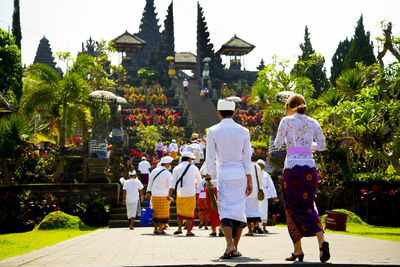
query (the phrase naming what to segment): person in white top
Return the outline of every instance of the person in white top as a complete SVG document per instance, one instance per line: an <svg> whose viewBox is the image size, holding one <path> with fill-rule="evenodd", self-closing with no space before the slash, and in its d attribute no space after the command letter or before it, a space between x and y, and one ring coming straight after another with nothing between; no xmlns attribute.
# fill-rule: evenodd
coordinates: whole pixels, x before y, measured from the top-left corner
<svg viewBox="0 0 400 267"><path fill-rule="evenodd" d="M172 139L172 143L169 145L169 149L171 154L171 156L173 159L177 159L177 157L179 150L177 143L176 145L176 140L174 139Z"/></svg>
<svg viewBox="0 0 400 267"><path fill-rule="evenodd" d="M200 229L204 226L204 230L208 230L209 214L207 203L207 196L205 187L206 181L204 178L197 188L198 200L197 198L198 213L198 217L200 222L199 229Z"/></svg>
<svg viewBox="0 0 400 267"><path fill-rule="evenodd" d="M251 172L253 190L251 194L246 198L246 213L248 232L246 236L254 236L253 229L261 221L261 215L259 209L259 202L262 201L258 199L258 192L263 189L263 184L261 168L257 164L253 164L252 173Z"/></svg>
<svg viewBox="0 0 400 267"><path fill-rule="evenodd" d="M151 167L150 163L149 163L144 156L143 158L142 156L141 161L138 165L138 169L140 172L140 179L141 183L145 186L147 186L149 181L149 175L150 171L149 170Z"/></svg>
<svg viewBox="0 0 400 267"><path fill-rule="evenodd" d="M275 147L279 149L285 141L287 147L287 151L282 178L283 200L284 200L287 222L289 233L294 245L294 251L291 257L286 258L287 261L303 260L304 254L301 245L301 238L309 236L317 236L320 249L320 258L321 262L325 262L330 259L329 245L324 236L324 232L315 203L315 198L318 186L318 175L315 163L312 154L312 150L321 151L326 148L324 137L320 126L316 120L305 115L306 111L306 103L304 97L295 93L286 100L286 117L282 118L280 123L275 141Z"/></svg>
<svg viewBox="0 0 400 267"><path fill-rule="evenodd" d="M142 184L139 180L135 179L136 175L136 173L134 170L129 172L129 179L124 182L123 189L123 205L126 205L127 211L127 216L130 221L130 229L133 230L134 222L137 212L138 203L139 199L139 191L140 193L140 200L144 201L143 200L143 192L140 190L144 189Z"/></svg>
<svg viewBox="0 0 400 267"><path fill-rule="evenodd" d="M169 222L170 214L170 200L168 199L169 193L169 187L172 179L172 175L169 170L170 169L173 158L169 156L165 156L160 160L161 165L153 170L150 175L149 183L147 188L146 199L150 199L150 194L151 196L152 206L153 210L154 234L161 234L165 235L167 233L163 229L165 225Z"/></svg>
<svg viewBox="0 0 400 267"><path fill-rule="evenodd" d="M186 77L183 82L183 84L184 94L187 95L188 93L189 83Z"/></svg>
<svg viewBox="0 0 400 267"><path fill-rule="evenodd" d="M191 144L187 147L186 146L186 150L190 151L191 152L195 155L196 161L195 163L200 163L200 157L202 152L201 148L197 139L194 139Z"/></svg>
<svg viewBox="0 0 400 267"><path fill-rule="evenodd" d="M266 166L266 162L261 159L260 158L257 162L262 171L263 187L263 189L265 196L264 200L260 201L259 204L259 209L261 214L262 226L262 231L259 226L255 227L254 232L263 233L268 233L266 227L268 219L268 199L269 199L273 198L274 202L278 202L277 193L274 184L269 174L264 170Z"/></svg>
<svg viewBox="0 0 400 267"><path fill-rule="evenodd" d="M226 248L225 252L220 258L224 259L234 257L241 256L237 249L242 232L247 223L245 211L246 196L250 195L253 189L251 173L253 166L251 162L250 135L249 130L234 122L232 118L235 110L235 103L227 100L219 100L217 105L218 113L221 122L213 126L207 131L206 150L206 179L210 181L212 173L216 170L218 182L218 208L222 225L226 240Z"/></svg>
<svg viewBox="0 0 400 267"><path fill-rule="evenodd" d="M202 179L199 171L196 166L191 164L194 159L194 155L190 152L186 151L181 158L182 162L177 166L173 170L173 178L170 184L169 198L171 198L174 190L177 190L176 194L177 198L176 200L178 223L178 229L173 235L182 234L182 221L186 219L187 236L195 236L191 231L194 225L194 221L196 204L196 187L200 184Z"/></svg>
<svg viewBox="0 0 400 267"><path fill-rule="evenodd" d="M154 151L157 155L157 159L160 160L163 155L164 150L164 146L162 142L162 139L158 139L158 141L155 147L155 150Z"/></svg>

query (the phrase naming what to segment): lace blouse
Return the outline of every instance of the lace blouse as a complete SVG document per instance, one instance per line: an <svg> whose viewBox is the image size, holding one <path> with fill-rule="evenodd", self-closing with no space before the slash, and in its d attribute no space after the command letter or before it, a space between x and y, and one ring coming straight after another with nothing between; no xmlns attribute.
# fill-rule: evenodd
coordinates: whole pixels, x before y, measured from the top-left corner
<svg viewBox="0 0 400 267"><path fill-rule="evenodd" d="M321 151L325 150L326 146L325 140L319 123L315 120L303 114L294 113L294 114L283 118L280 123L275 141L276 148L280 148L285 141L287 147L295 147L310 148L317 151ZM292 168L296 165L303 166L316 167L315 162L312 155L296 154L287 154L285 159L284 168Z"/></svg>

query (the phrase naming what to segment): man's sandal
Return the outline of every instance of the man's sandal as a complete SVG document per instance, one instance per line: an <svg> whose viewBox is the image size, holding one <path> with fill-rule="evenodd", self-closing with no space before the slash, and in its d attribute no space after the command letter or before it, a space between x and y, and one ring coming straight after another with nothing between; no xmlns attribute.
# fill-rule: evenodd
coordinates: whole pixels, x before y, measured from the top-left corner
<svg viewBox="0 0 400 267"><path fill-rule="evenodd" d="M231 253L227 253L225 251L223 255L218 258L223 259L231 259L232 255L231 257Z"/></svg>
<svg viewBox="0 0 400 267"><path fill-rule="evenodd" d="M174 235L182 234L182 231L176 231L175 230Z"/></svg>
<svg viewBox="0 0 400 267"><path fill-rule="evenodd" d="M238 250L236 253L232 252L231 251L230 255L232 258L235 257L241 257L242 255Z"/></svg>

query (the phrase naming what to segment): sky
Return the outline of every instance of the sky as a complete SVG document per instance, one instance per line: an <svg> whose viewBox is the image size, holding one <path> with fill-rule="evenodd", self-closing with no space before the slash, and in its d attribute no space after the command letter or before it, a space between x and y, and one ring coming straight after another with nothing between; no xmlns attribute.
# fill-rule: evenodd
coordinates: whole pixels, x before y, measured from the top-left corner
<svg viewBox="0 0 400 267"><path fill-rule="evenodd" d="M244 58L244 67L248 70L255 70L262 58L267 65L275 54L281 59L288 59L294 64L301 53L299 46L304 40L304 28L308 25L312 46L316 52L324 56L328 76L330 75L331 59L340 40L353 37L356 23L363 13L365 29L371 33L371 40L377 45L375 38L381 35L380 22L384 20L393 22L393 34L400 36L400 0L394 0L278 0L198 0L203 8L211 39L216 51L235 34L239 37L255 45L255 49ZM111 40L127 30L131 33L137 33L145 4L144 0L20 0L20 6L22 37L22 62L28 66L33 62L40 39L44 36L48 39L53 52L68 51L75 57L81 49L82 43L91 37L96 40ZM174 0L175 50L179 52L189 51L195 54L196 46L197 0ZM0 27L6 30L11 29L13 6L13 0L0 0ZM170 0L154 0L161 30ZM116 54L113 58L114 65L120 62ZM388 58L387 62L394 61L394 58ZM56 60L61 68L66 68ZM227 63L224 56L223 63Z"/></svg>

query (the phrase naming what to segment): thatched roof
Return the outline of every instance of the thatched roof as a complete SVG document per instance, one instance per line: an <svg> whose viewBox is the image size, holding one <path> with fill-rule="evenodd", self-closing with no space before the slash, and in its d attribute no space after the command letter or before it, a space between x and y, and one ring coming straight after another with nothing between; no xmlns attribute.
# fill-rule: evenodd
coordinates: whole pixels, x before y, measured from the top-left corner
<svg viewBox="0 0 400 267"><path fill-rule="evenodd" d="M217 53L225 55L243 55L247 54L252 51L255 47L255 46L240 38L236 36L236 33L232 38L225 43L224 43L220 49Z"/></svg>

